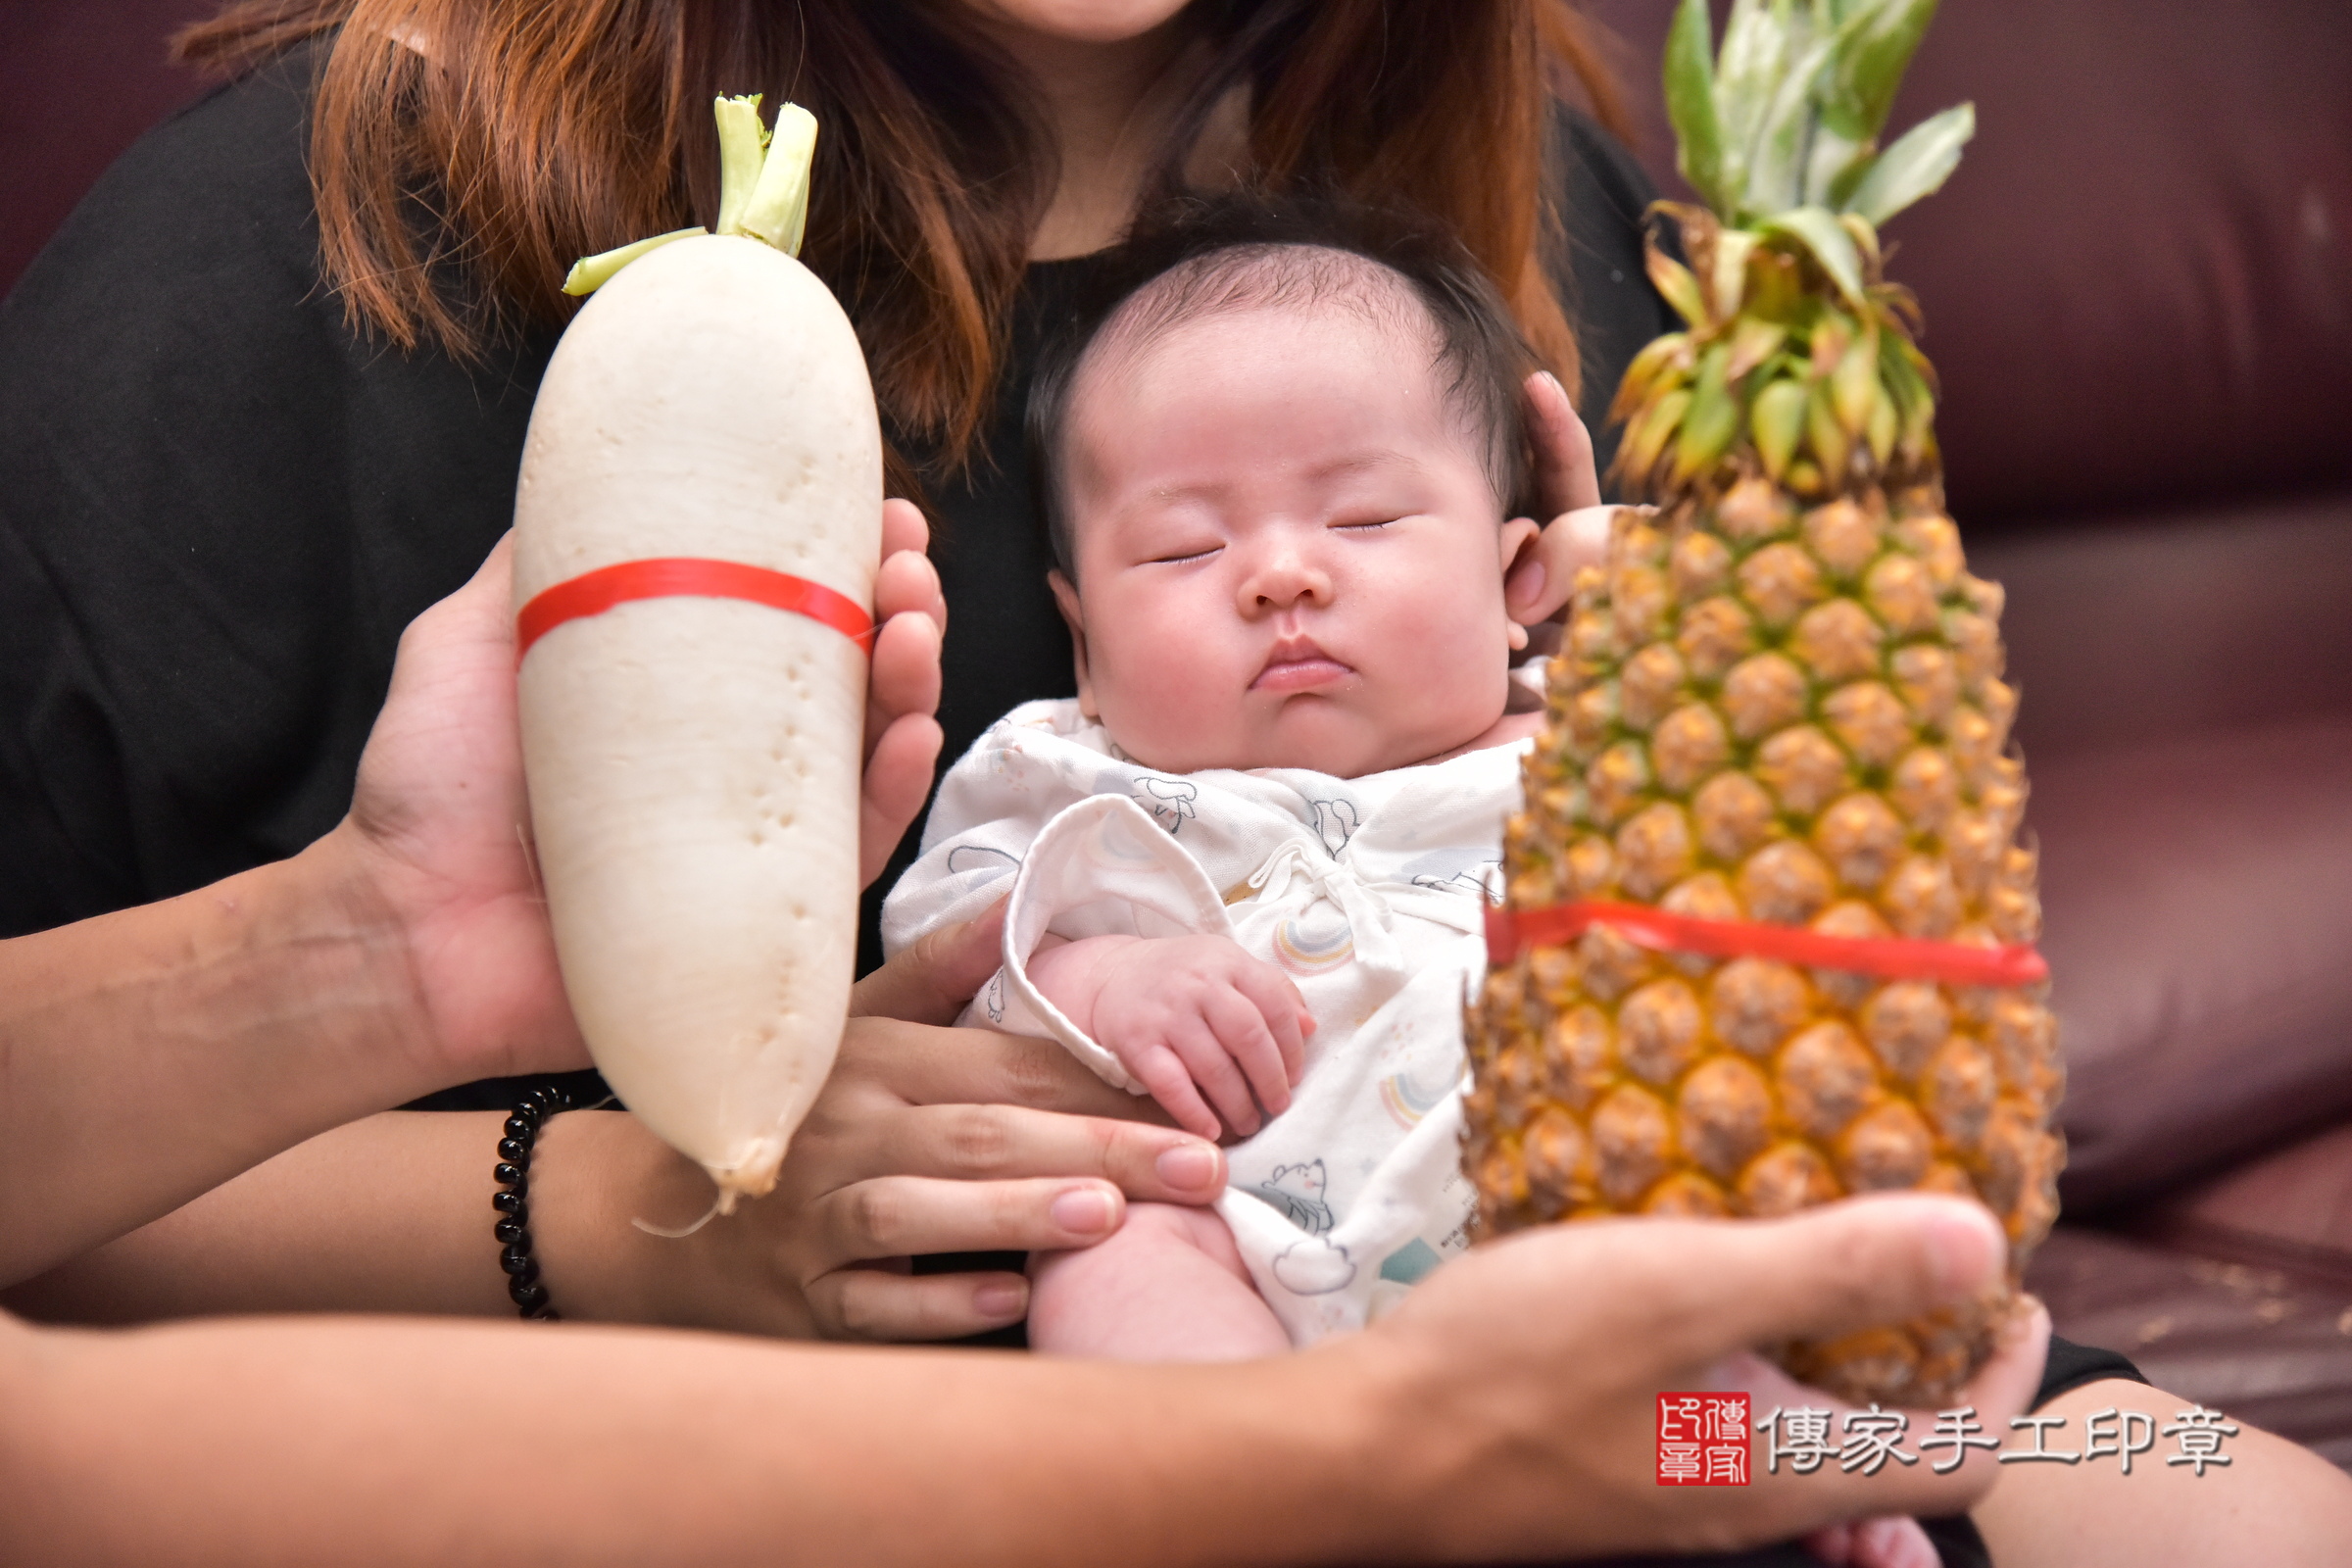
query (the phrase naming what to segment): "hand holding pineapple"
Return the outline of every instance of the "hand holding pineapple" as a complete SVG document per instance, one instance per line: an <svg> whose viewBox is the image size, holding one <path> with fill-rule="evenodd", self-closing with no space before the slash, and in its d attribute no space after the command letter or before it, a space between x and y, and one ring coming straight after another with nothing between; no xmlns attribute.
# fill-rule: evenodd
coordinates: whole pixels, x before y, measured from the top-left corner
<svg viewBox="0 0 2352 1568"><path fill-rule="evenodd" d="M1543 1228L1473 1249L1439 1271L1371 1330L1306 1353L1361 1357L1406 1383L1397 1393L1421 1431L1444 1435L1458 1456L1450 1484L1487 1493L1479 1514L1456 1517L1443 1535L1444 1555L1478 1561L1540 1556L1549 1543L1513 1505L1522 1496L1544 1518L1577 1521L1578 1554L1716 1550L1798 1537L1836 1521L1893 1514L1945 1517L1979 1505L2004 1470L1980 1454L1940 1475L1929 1464L1885 1467L1875 1477L1827 1465L1809 1475L1752 1465L1749 1487L1658 1487L1654 1476L1656 1394L1662 1390L1746 1390L1754 1412L1801 1404L1848 1412L1741 1348L1796 1335L1830 1336L1878 1320L1920 1313L1998 1280L2002 1240L1979 1209L1907 1196L1847 1204L1749 1226L1703 1225L1681 1221ZM1994 1432L2027 1408L2042 1365L2047 1320L2038 1310L2017 1321L1962 1396ZM1431 1363L1435 1346L1463 1358L1442 1376ZM1365 1552L1406 1557L1412 1548L1391 1540ZM1464 1364L1519 1369L1492 1382Z"/></svg>
<svg viewBox="0 0 2352 1568"><path fill-rule="evenodd" d="M1507 832L1508 902L1512 912L1648 906L1714 940L1703 952L1604 913L1574 937L1501 953L1473 1014L1468 1153L1489 1229L1613 1213L1771 1216L1861 1192L1918 1188L1980 1200L2001 1219L2010 1243L2008 1288L1920 1320L1786 1346L1784 1367L1845 1397L1923 1405L1946 1398L1988 1354L2025 1259L2055 1216L2054 1029L2030 946L2039 933L2033 853L2017 844L2025 779L2006 743L2017 696L2000 678L1999 589L1969 575L1941 496L1931 371L1912 341L1910 297L1881 277L1876 224L1942 182L1974 124L1967 105L1936 116L1881 153L1876 139L1934 0L1738 0L1714 68L1704 4L1686 0L1670 37L1666 88L1687 176L1712 210L1675 208L1690 267L1652 249L1652 277L1690 324L1638 357L1619 394L1621 477L1658 502L1656 515L1619 514L1604 566L1580 573L1544 738L1527 763L1527 808Z"/></svg>

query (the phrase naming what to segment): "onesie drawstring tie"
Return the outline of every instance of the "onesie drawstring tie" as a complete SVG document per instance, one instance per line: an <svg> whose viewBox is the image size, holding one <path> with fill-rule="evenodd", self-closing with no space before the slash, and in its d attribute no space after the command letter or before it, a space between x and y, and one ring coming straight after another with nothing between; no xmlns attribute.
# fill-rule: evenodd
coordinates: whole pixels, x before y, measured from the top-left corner
<svg viewBox="0 0 2352 1568"><path fill-rule="evenodd" d="M1486 901L1400 882L1379 883L1386 900L1373 898L1365 881L1342 862L1317 856L1305 843L1292 839L1273 852L1245 884L1251 892L1273 903L1286 896L1294 877L1304 882L1340 909L1348 924L1356 959L1370 967L1400 972L1403 961L1391 925L1390 910L1396 908L1470 933L1482 932Z"/></svg>

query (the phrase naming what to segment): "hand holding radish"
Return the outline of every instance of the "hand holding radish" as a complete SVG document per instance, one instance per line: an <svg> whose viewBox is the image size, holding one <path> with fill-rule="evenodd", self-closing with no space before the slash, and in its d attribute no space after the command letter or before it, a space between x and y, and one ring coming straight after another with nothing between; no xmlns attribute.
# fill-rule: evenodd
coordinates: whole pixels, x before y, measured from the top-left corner
<svg viewBox="0 0 2352 1568"><path fill-rule="evenodd" d="M1097 937L1042 948L1030 960L1029 973L1041 992L1113 1054L1182 1127L1215 1140L1223 1129L1246 1137L1284 1109L1303 1070L1304 1040L1316 1027L1295 986L1281 971L1221 935L1148 939L1129 936Z"/></svg>
<svg viewBox="0 0 2352 1568"><path fill-rule="evenodd" d="M584 1067L588 1058L563 992L530 854L515 716L511 538L503 538L466 586L422 612L402 634L386 702L361 758L351 810L333 834L349 843L404 932L427 1028L415 1046L434 1058L430 1070L440 1083Z"/></svg>
<svg viewBox="0 0 2352 1568"><path fill-rule="evenodd" d="M416 1041L438 1082L575 1068L588 1060L561 986L523 824L527 818L516 735L511 540L502 540L469 583L417 617L403 635L387 701L363 755L351 812L337 831L361 859L374 893L389 903L405 931L429 1030ZM939 744L937 723L939 626L944 617L938 579L924 555L925 525L912 505L895 500L884 511L886 562L877 581L877 618L882 621L867 712L859 862L868 878L880 868L920 807Z"/></svg>

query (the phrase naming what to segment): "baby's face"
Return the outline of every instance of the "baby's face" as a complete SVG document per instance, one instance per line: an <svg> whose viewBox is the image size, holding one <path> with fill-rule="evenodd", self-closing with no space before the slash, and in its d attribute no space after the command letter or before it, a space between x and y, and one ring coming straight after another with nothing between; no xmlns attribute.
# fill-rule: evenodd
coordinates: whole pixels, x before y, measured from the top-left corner
<svg viewBox="0 0 2352 1568"><path fill-rule="evenodd" d="M1349 777L1428 760L1486 737L1503 715L1513 628L1503 609L1503 571L1537 527L1525 518L1505 524L1484 464L1441 388L1423 333L1338 303L1309 311L1268 309L1215 314L1161 334L1139 352L1116 348L1084 367L1071 400L1063 465L1077 583L1054 582L1077 640L1081 704L1131 758L1166 770L1298 766Z"/></svg>

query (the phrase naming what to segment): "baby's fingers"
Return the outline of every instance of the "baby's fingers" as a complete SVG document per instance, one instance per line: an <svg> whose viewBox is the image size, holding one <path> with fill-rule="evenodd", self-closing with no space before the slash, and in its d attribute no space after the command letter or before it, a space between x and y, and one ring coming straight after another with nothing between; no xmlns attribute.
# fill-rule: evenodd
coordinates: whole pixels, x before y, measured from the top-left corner
<svg viewBox="0 0 2352 1568"><path fill-rule="evenodd" d="M1270 964L1254 961L1239 966L1233 977L1234 984L1256 1008L1279 1052L1286 1085L1296 1085L1302 1077L1304 1041L1314 1030L1314 1021L1294 983ZM1282 1108L1261 1090L1260 1097L1271 1110Z"/></svg>
<svg viewBox="0 0 2352 1568"><path fill-rule="evenodd" d="M1221 1138L1224 1128L1197 1090L1193 1076L1176 1053L1164 1045L1154 1045L1144 1052L1128 1066L1158 1103L1187 1131L1213 1142Z"/></svg>
<svg viewBox="0 0 2352 1568"><path fill-rule="evenodd" d="M1205 1017L1198 1015L1179 1020L1169 1031L1168 1044L1183 1062L1195 1084L1215 1108L1229 1132L1244 1136L1256 1132L1262 1120L1242 1071Z"/></svg>
<svg viewBox="0 0 2352 1568"><path fill-rule="evenodd" d="M1206 1009L1206 1018L1231 1060L1241 1068L1259 1103L1269 1115L1281 1113L1290 1106L1292 1078L1288 1075L1284 1054L1257 1004L1241 991L1227 990L1212 998Z"/></svg>

